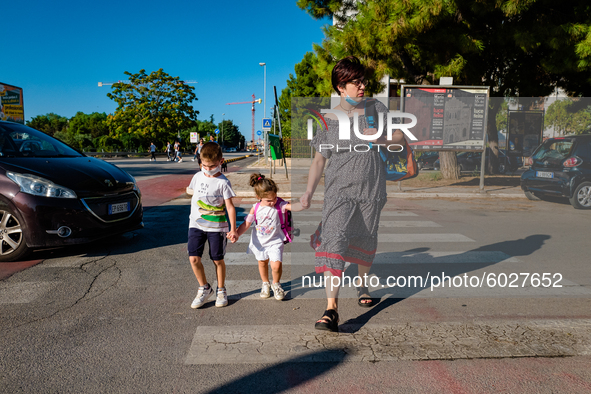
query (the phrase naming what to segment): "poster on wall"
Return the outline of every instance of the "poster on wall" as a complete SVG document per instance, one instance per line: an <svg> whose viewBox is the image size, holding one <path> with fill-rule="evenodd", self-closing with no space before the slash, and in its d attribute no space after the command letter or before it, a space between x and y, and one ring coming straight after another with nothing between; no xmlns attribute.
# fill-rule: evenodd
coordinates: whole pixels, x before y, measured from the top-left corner
<svg viewBox="0 0 591 394"><path fill-rule="evenodd" d="M541 143L544 124L544 115L543 111L508 111L508 147L509 155L530 157L537 146Z"/></svg>
<svg viewBox="0 0 591 394"><path fill-rule="evenodd" d="M417 125L410 130L419 141L410 142L414 149L423 150L452 150L459 151L484 149L486 125L488 110L489 87L459 86L447 86L403 85L401 89L402 101L402 112L414 114L417 119Z"/></svg>
<svg viewBox="0 0 591 394"><path fill-rule="evenodd" d="M23 92L22 88L0 82L0 120L10 121L24 124L24 113Z"/></svg>

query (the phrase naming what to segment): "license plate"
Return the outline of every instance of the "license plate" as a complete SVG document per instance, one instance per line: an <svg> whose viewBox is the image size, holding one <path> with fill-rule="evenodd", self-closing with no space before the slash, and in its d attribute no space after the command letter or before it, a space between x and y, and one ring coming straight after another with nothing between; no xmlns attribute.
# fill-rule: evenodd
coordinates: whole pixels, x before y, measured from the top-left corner
<svg viewBox="0 0 591 394"><path fill-rule="evenodd" d="M537 171L536 173L536 177L543 178L554 178L554 173L552 172Z"/></svg>
<svg viewBox="0 0 591 394"><path fill-rule="evenodd" d="M130 203L128 202L123 202L125 203L109 204L108 208L109 214L109 215L121 213L130 211Z"/></svg>

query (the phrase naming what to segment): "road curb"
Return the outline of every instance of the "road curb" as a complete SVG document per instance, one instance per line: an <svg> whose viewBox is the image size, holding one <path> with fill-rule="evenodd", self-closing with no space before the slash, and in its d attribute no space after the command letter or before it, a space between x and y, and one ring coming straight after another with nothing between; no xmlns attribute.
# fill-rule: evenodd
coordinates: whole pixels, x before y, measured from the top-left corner
<svg viewBox="0 0 591 394"><path fill-rule="evenodd" d="M224 160L224 162L229 163L243 159L250 157L248 154L247 156L243 156L235 158Z"/></svg>

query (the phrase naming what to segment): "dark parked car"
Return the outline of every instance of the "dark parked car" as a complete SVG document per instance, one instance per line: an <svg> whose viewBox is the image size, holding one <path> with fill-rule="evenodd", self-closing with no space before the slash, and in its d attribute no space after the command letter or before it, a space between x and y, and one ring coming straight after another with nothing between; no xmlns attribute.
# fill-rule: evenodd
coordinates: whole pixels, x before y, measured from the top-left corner
<svg viewBox="0 0 591 394"><path fill-rule="evenodd" d="M591 209L591 135L580 135L574 136L548 139L537 148L529 160L530 169L523 173L521 179L521 187L529 199L535 200L549 196L568 197L573 208L580 209Z"/></svg>
<svg viewBox="0 0 591 394"><path fill-rule="evenodd" d="M86 156L54 138L32 128L15 123L0 121L0 262L20 260L32 249L83 243L143 227L142 216L141 194L133 177L126 172L107 162Z"/></svg>
<svg viewBox="0 0 591 394"><path fill-rule="evenodd" d="M439 157L439 152L433 151L428 151L423 153L416 159L419 170L430 169L434 169L434 163Z"/></svg>

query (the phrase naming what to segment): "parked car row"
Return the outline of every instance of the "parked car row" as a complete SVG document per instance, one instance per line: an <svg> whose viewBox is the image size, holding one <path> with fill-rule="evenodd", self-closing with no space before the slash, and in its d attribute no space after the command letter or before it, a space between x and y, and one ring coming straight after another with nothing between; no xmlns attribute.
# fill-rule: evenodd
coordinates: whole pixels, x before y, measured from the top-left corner
<svg viewBox="0 0 591 394"><path fill-rule="evenodd" d="M460 172L471 172L480 170L482 163L482 152L471 151L457 152L457 159ZM506 151L499 149L499 159L498 170L500 174L504 174L509 171L513 171L522 166L522 159L517 157L508 157ZM434 154L429 156L419 165L420 158L416 160L420 170L421 169L429 169L440 170L439 152L427 152ZM490 152L490 148L486 148L485 166L488 166Z"/></svg>
<svg viewBox="0 0 591 394"><path fill-rule="evenodd" d="M20 260L34 249L84 243L143 227L143 215L140 191L133 177L114 165L99 159L88 157L56 139L32 128L15 123L0 121L0 262Z"/></svg>

